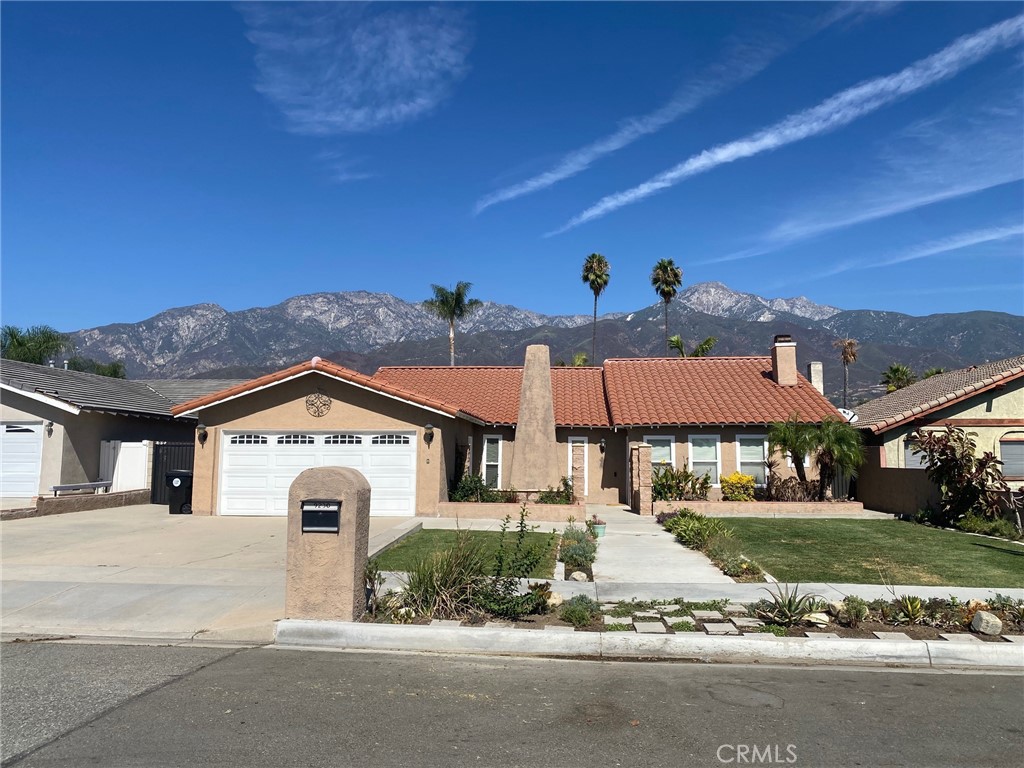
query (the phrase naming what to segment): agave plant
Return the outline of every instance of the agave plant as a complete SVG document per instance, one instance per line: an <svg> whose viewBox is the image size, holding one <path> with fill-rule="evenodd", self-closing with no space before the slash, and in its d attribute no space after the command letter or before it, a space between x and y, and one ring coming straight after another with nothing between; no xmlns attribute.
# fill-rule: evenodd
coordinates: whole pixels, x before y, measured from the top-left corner
<svg viewBox="0 0 1024 768"><path fill-rule="evenodd" d="M766 607L758 608L757 612L761 618L771 623L788 627L803 623L810 614L814 613L817 608L819 596L811 593L800 594L799 583L790 590L789 586L785 584L779 584L776 591L766 588L770 596Z"/></svg>
<svg viewBox="0 0 1024 768"><path fill-rule="evenodd" d="M920 624L924 622L925 616L925 612L921 598L916 596L902 595L897 600L897 604L898 612L896 618L897 622L903 624Z"/></svg>

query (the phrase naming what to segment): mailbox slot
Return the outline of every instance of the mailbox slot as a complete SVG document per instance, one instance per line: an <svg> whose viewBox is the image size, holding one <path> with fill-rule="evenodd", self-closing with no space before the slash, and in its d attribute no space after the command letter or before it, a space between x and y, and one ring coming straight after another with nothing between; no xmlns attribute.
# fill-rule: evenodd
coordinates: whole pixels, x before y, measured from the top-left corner
<svg viewBox="0 0 1024 768"><path fill-rule="evenodd" d="M341 500L310 499L301 501L301 521L303 533L339 533Z"/></svg>

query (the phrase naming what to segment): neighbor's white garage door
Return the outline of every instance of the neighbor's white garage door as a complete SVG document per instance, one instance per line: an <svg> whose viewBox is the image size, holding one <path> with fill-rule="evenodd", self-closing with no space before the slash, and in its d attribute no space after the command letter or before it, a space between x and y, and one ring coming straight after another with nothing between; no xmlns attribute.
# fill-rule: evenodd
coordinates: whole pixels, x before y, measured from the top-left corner
<svg viewBox="0 0 1024 768"><path fill-rule="evenodd" d="M415 514L415 488L416 444L414 432L319 432L283 433L225 432L222 439L219 513L223 515L287 515L288 489L299 472L312 467L341 466L358 469L371 484L371 516L411 516Z"/></svg>
<svg viewBox="0 0 1024 768"><path fill-rule="evenodd" d="M3 423L0 429L0 496L7 498L36 496L39 491L43 430L42 423Z"/></svg>

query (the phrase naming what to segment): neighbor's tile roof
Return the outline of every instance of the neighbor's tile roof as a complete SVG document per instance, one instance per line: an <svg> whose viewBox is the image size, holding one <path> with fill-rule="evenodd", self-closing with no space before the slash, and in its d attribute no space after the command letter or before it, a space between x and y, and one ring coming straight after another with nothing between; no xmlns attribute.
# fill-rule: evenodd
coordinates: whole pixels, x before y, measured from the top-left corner
<svg viewBox="0 0 1024 768"><path fill-rule="evenodd" d="M458 403L467 411L489 424L513 425L518 421L519 399L522 382L522 367L483 366L440 367L383 367L373 376L377 380L417 392L430 393L448 402ZM553 367L551 371L553 408L556 424L560 426L610 426L609 417L605 403L602 368Z"/></svg>
<svg viewBox="0 0 1024 768"><path fill-rule="evenodd" d="M773 382L771 358L767 357L708 357L704 358L662 358L612 359L604 361L604 375L612 421L617 426L768 424L798 415L801 421L816 422L828 418L842 418L833 405L800 375L796 386L782 387Z"/></svg>
<svg viewBox="0 0 1024 768"><path fill-rule="evenodd" d="M174 407L171 412L177 417L298 376L316 372L368 389L454 416L476 417L465 409L440 398L436 394L426 395L389 384L319 358L314 358L309 361L194 399Z"/></svg>
<svg viewBox="0 0 1024 768"><path fill-rule="evenodd" d="M169 418L176 393L191 392L193 396L223 388L237 382L221 380L128 380L16 361L2 360L0 364L0 380L16 389L41 394L83 410L98 411Z"/></svg>
<svg viewBox="0 0 1024 768"><path fill-rule="evenodd" d="M912 419L971 396L999 383L1008 381L1024 375L1024 355L1005 359L935 375L904 388L859 405L854 409L858 417L857 426L879 434Z"/></svg>

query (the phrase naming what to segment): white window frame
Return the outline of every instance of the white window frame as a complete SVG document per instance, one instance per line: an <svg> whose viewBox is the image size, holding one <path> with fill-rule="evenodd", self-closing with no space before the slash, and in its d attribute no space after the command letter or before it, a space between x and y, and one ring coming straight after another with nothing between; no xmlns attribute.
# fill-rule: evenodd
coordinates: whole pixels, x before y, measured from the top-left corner
<svg viewBox="0 0 1024 768"><path fill-rule="evenodd" d="M736 469L737 472L743 473L741 457L741 451L740 440L743 439L749 440L758 438L762 439L764 460L767 460L769 453L769 446L766 434L737 434L735 441ZM763 488L766 485L762 483L755 483L755 487ZM767 468L762 466L763 471L767 481Z"/></svg>
<svg viewBox="0 0 1024 768"><path fill-rule="evenodd" d="M719 488L721 484L722 470L722 461L721 438L719 434L693 434L687 436L687 467L688 471L693 472L693 440L695 438L704 440L714 438L716 446L716 458L718 483L712 483L711 487L715 488Z"/></svg>
<svg viewBox="0 0 1024 768"><path fill-rule="evenodd" d="M795 469L795 465L792 460L792 456L788 450L784 450L783 454L785 458L787 468L791 469ZM804 457L804 469L807 470L812 468L811 454L807 453Z"/></svg>
<svg viewBox="0 0 1024 768"><path fill-rule="evenodd" d="M918 469L922 470L926 469L925 462L928 460L924 453L920 453L916 456L911 455L913 447L908 435L901 440L901 445L902 449L900 459L902 468L911 469ZM908 460L914 459L921 463L915 465L911 465Z"/></svg>
<svg viewBox="0 0 1024 768"><path fill-rule="evenodd" d="M669 441L670 456L670 464L673 469L676 468L676 440L674 436L670 435L645 435L643 439L644 442L653 446L652 440L662 441L667 440ZM652 453L652 465L654 464L653 459L653 450Z"/></svg>
<svg viewBox="0 0 1024 768"><path fill-rule="evenodd" d="M495 489L502 489L502 452L503 437L499 434L484 434L480 466L480 475L484 480L486 486L487 448L488 441L492 439L497 441L498 450L497 455L497 481Z"/></svg>
<svg viewBox="0 0 1024 768"><path fill-rule="evenodd" d="M1004 443L1012 443L1019 444L1024 442L1024 433L1012 432L1003 435L998 439L999 447L999 460L1003 462L1003 447ZM1005 464L1004 467L1004 476L1015 482L1024 475L1012 474L1005 473Z"/></svg>
<svg viewBox="0 0 1024 768"><path fill-rule="evenodd" d="M572 456L574 444L582 444L584 448L584 488L582 493L583 497L589 494L589 442L587 436L568 436L567 440L568 468L567 476L571 479L573 475L572 468Z"/></svg>

